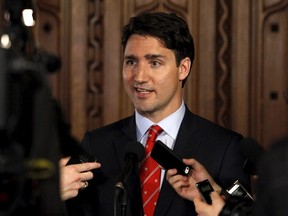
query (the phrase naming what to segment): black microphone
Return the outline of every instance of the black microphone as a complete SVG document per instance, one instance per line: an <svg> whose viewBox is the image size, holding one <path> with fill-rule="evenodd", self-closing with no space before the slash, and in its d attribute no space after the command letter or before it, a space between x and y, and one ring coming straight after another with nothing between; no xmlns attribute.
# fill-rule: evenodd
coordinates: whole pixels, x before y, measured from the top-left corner
<svg viewBox="0 0 288 216"><path fill-rule="evenodd" d="M123 189L125 188L125 184L129 175L131 171L137 163L143 160L145 156L145 151L143 146L141 143L134 141L127 143L125 150L126 154L125 155L125 162L126 162L125 166L117 180L117 182L115 186L117 188Z"/></svg>
<svg viewBox="0 0 288 216"><path fill-rule="evenodd" d="M38 50L38 52L34 57L35 62L37 62L43 65L44 65L47 70L47 72L52 73L56 71L61 68L62 64L60 57L57 56L44 51Z"/></svg>
<svg viewBox="0 0 288 216"><path fill-rule="evenodd" d="M247 173L248 174L254 175L257 174L257 166L259 159L264 151L263 147L254 139L250 137L247 137L243 139L240 144L240 150L247 158L243 166L243 171Z"/></svg>

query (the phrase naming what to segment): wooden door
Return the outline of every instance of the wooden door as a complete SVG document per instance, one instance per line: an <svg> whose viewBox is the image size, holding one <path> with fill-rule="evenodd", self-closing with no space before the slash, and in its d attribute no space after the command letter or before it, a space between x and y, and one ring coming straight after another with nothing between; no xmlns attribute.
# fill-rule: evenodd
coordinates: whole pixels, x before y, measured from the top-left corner
<svg viewBox="0 0 288 216"><path fill-rule="evenodd" d="M253 25L251 51L252 55L251 68L251 113L250 117L251 129L251 134L258 139L263 146L267 147L276 140L284 136L288 136L288 103L287 99L288 77L288 0L284 1L255 1L252 7L255 12L253 15Z"/></svg>

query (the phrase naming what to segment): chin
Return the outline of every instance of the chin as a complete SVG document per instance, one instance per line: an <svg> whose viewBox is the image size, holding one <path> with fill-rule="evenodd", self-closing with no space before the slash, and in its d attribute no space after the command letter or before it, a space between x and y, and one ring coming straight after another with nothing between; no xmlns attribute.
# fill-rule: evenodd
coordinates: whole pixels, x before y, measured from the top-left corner
<svg viewBox="0 0 288 216"><path fill-rule="evenodd" d="M135 108L140 114L145 115L146 115L153 112L154 111L153 107L149 106L141 105L143 106L135 106Z"/></svg>

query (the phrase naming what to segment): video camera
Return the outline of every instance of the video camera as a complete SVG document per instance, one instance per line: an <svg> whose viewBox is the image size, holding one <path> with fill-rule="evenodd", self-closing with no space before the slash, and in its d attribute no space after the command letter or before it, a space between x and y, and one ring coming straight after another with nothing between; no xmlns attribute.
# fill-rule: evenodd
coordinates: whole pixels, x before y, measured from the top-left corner
<svg viewBox="0 0 288 216"><path fill-rule="evenodd" d="M26 213L30 215L58 215L62 214L63 208L59 196L59 184L58 161L61 154L61 148L60 144L63 137L70 137L66 129L64 136L59 125L65 125L57 112L55 102L51 94L49 82L47 77L48 73L56 71L60 66L60 59L52 54L42 51L36 46L31 28L35 22L33 15L35 14L35 2L24 0L6 0L4 3L4 26L0 33L0 215L18 215Z"/></svg>

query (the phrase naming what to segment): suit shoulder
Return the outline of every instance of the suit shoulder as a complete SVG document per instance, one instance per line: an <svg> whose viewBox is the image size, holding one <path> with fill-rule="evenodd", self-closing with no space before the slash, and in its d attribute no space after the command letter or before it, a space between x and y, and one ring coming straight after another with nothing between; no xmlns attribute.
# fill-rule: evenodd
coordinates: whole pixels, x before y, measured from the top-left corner
<svg viewBox="0 0 288 216"><path fill-rule="evenodd" d="M103 135L107 133L112 133L121 131L118 129L125 127L133 122L133 116L129 116L129 117L119 120L101 127L90 130L85 133L86 137L88 134L89 136L94 135L100 134Z"/></svg>
<svg viewBox="0 0 288 216"><path fill-rule="evenodd" d="M209 131L209 135L213 137L213 136L220 137L222 136L227 137L235 137L238 139L244 138L243 137L243 135L238 132L235 131L224 127L212 121L202 117L195 114L193 114L196 121L199 129L201 130L204 129L205 131Z"/></svg>

